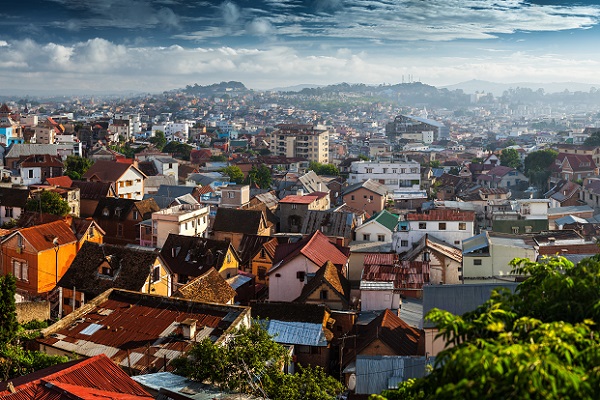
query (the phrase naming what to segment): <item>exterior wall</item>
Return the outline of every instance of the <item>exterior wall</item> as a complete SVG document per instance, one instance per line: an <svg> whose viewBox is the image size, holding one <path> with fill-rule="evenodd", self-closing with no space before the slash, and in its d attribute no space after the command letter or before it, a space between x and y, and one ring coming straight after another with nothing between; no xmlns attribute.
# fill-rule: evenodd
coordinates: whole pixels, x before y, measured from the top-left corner
<svg viewBox="0 0 600 400"><path fill-rule="evenodd" d="M28 186L34 184L38 184L42 183L42 173L40 167L24 167L20 169L20 174L24 185Z"/></svg>
<svg viewBox="0 0 600 400"><path fill-rule="evenodd" d="M446 341L441 337L436 337L439 332L437 329L428 328L424 330L425 334L425 348L426 354L433 357L437 356L440 352L446 348ZM452 347L451 343L448 347Z"/></svg>
<svg viewBox="0 0 600 400"><path fill-rule="evenodd" d="M456 284L461 283L462 273L461 271L462 263L434 252L431 252L430 263L430 282L434 284L440 283L441 284ZM422 252L417 259L422 260Z"/></svg>
<svg viewBox="0 0 600 400"><path fill-rule="evenodd" d="M308 304L323 304L327 305L330 309L335 310L342 310L346 308L341 298L331 289L332 288L323 282L314 292L312 292L304 302ZM320 297L322 297L322 291L327 293L324 299Z"/></svg>
<svg viewBox="0 0 600 400"><path fill-rule="evenodd" d="M361 299L361 311L367 311L391 309L396 309L400 308L400 294L389 290L361 290L360 301Z"/></svg>
<svg viewBox="0 0 600 400"><path fill-rule="evenodd" d="M269 282L269 278L267 274L272 266L272 261L268 254L265 253L265 258L261 257L260 251L251 259L251 272L255 277L255 282L261 284L267 285L268 287ZM264 279L261 279L259 272L260 267L265 269L265 274Z"/></svg>
<svg viewBox="0 0 600 400"><path fill-rule="evenodd" d="M132 168L130 168L118 180L115 185L115 189L118 196L122 198L126 198L138 200L142 200L144 192L143 177L136 171Z"/></svg>
<svg viewBox="0 0 600 400"><path fill-rule="evenodd" d="M275 271L275 273L271 273L269 277L269 301L278 301L291 302L300 296L305 281L299 279L297 273L300 272L305 274L314 273L318 270L318 266L302 255L299 255Z"/></svg>
<svg viewBox="0 0 600 400"><path fill-rule="evenodd" d="M399 253L407 251L413 248L413 243L417 243L426 233L434 236L439 239L444 241L449 244L456 246L460 246L463 240L474 236L474 221L409 221L409 230L401 230L393 233L393 241L392 248ZM459 223L465 223L466 226L464 230L459 229ZM446 223L446 229L440 229L440 223ZM419 228L419 223L424 223L426 228Z"/></svg>
<svg viewBox="0 0 600 400"><path fill-rule="evenodd" d="M229 248L223 262L221 267L218 272L225 279L229 278L233 276L237 275L237 272L240 267L238 259L233 253L233 249Z"/></svg>
<svg viewBox="0 0 600 400"><path fill-rule="evenodd" d="M162 264L160 258L157 257L153 266L154 267L158 267L160 270L160 280L151 283L152 277L152 271L149 275L143 287L139 290L143 293L148 293L160 295L170 297L172 293L172 281L171 276L166 268Z"/></svg>
<svg viewBox="0 0 600 400"><path fill-rule="evenodd" d="M298 130L298 132L293 134L278 130L274 130L269 136L269 147L273 155L284 156L290 158L296 157L318 162L323 163L327 163L329 154L329 133L327 130L323 131L309 131Z"/></svg>
<svg viewBox="0 0 600 400"><path fill-rule="evenodd" d="M497 276L508 275L512 272L509 263L515 258L527 258L533 261L537 260L537 253L533 247L529 248L497 244L492 243L490 246L490 256L465 255L463 258L463 271L465 279L488 279ZM481 260L481 265L475 265L476 260Z"/></svg>
<svg viewBox="0 0 600 400"><path fill-rule="evenodd" d="M310 204L298 204L280 203L279 207L280 229L279 231L285 233L297 233L301 230L304 218L306 215L308 210L317 209L310 206Z"/></svg>
<svg viewBox="0 0 600 400"><path fill-rule="evenodd" d="M213 231L212 234L212 238L216 240L226 240L230 241L234 248L238 249L244 234L242 233L231 232ZM263 236L270 236L272 232L270 227L265 227L264 229L257 231L256 235Z"/></svg>
<svg viewBox="0 0 600 400"><path fill-rule="evenodd" d="M343 196L343 200L348 206L358 210L364 210L371 215L373 215L381 211L385 208L385 196L380 195L364 188L360 188Z"/></svg>
<svg viewBox="0 0 600 400"><path fill-rule="evenodd" d="M18 207L7 207L0 205L0 225L1 225L12 220L18 220L20 217L23 210L22 208Z"/></svg>
<svg viewBox="0 0 600 400"><path fill-rule="evenodd" d="M153 227L156 237L152 246L162 248L169 234L174 233L185 236L200 236L205 237L208 229L208 207L204 207L195 209L191 207L181 206L177 206L152 213L152 221ZM189 212L185 212L185 208L190 208Z"/></svg>
<svg viewBox="0 0 600 400"><path fill-rule="evenodd" d="M366 347L358 354L363 355L369 355L373 356L378 355L397 355L396 351L383 342L379 339L375 339Z"/></svg>
<svg viewBox="0 0 600 400"><path fill-rule="evenodd" d="M370 221L370 222L363 224L356 228L356 241L365 241L387 243L392 243L392 232L388 229L375 221ZM383 234L383 241L379 238ZM365 235L369 235L366 240Z"/></svg>
<svg viewBox="0 0 600 400"><path fill-rule="evenodd" d="M329 365L330 355L331 351L329 347L324 347L300 346L296 345L295 347L296 363L302 365L320 366L326 370L329 370Z"/></svg>
<svg viewBox="0 0 600 400"><path fill-rule="evenodd" d="M387 186L390 191L401 188L410 187L419 189L421 181L420 166L417 162L380 163L376 162L356 161L351 164L348 180L349 185L355 184L361 182L371 179L375 180Z"/></svg>
<svg viewBox="0 0 600 400"><path fill-rule="evenodd" d="M35 302L20 302L15 304L16 308L17 321L21 324L31 321L36 320L41 321L45 321L50 319L50 303L47 301L37 301Z"/></svg>
<svg viewBox="0 0 600 400"><path fill-rule="evenodd" d="M249 203L250 199L250 188L248 185L240 186L239 185L226 187L221 189L221 200L220 207L231 208L238 208Z"/></svg>

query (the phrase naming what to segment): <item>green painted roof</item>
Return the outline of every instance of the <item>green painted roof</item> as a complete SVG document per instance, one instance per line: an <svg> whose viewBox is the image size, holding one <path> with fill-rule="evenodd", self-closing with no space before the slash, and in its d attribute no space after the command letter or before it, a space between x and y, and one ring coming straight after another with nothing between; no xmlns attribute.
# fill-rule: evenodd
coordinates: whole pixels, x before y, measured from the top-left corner
<svg viewBox="0 0 600 400"><path fill-rule="evenodd" d="M399 221L399 216L391 213L384 209L380 212L374 216L370 218L367 222L374 220L376 221L388 229L393 232L395 231Z"/></svg>

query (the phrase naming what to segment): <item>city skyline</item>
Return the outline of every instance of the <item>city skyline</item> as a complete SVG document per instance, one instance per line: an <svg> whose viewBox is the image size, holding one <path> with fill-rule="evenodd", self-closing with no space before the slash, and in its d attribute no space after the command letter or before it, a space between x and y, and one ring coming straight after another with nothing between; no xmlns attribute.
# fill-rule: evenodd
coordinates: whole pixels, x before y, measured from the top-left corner
<svg viewBox="0 0 600 400"><path fill-rule="evenodd" d="M342 82L376 84L415 81L441 86L477 79L499 82L568 82L597 83L600 58L593 50L599 32L600 2L533 1L443 0L412 1L330 0L299 1L293 0L212 1L142 0L109 0L98 2L87 0L27 0L5 9L0 20L0 84L5 94L42 91L121 92L153 92L174 89L197 83L201 85L230 80L240 81L256 90L305 84L328 85Z"/></svg>

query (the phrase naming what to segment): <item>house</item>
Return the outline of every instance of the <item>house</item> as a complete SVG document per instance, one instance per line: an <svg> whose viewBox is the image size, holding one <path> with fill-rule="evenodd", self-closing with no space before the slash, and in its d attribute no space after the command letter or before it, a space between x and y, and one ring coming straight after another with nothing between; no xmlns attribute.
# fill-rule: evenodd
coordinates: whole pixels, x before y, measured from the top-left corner
<svg viewBox="0 0 600 400"><path fill-rule="evenodd" d="M0 226L13 220L18 220L25 209L26 204L29 199L29 190L25 189L4 187L0 187Z"/></svg>
<svg viewBox="0 0 600 400"><path fill-rule="evenodd" d="M156 156L149 158L154 164L158 174L165 176L171 176L177 179L179 174L178 171L179 161L171 157L166 156L162 156L158 157Z"/></svg>
<svg viewBox="0 0 600 400"><path fill-rule="evenodd" d="M334 264L342 274L347 275L348 248L333 244L321 231L317 231L311 235L295 243L281 244L277 247L273 261L273 266L267 273L269 281L269 301L285 301L290 302L299 297L309 276L316 273L328 261Z"/></svg>
<svg viewBox="0 0 600 400"><path fill-rule="evenodd" d="M247 307L213 304L118 289L109 289L78 310L42 331L42 337L37 340L39 350L50 355L60 355L89 357L101 352L110 357L112 361L131 374L140 374L161 370L171 370L171 361L189 351L194 344L208 337L216 344L221 344L231 332L240 327L248 327L250 323L250 311Z"/></svg>
<svg viewBox="0 0 600 400"><path fill-rule="evenodd" d="M34 184L41 184L48 178L58 177L63 175L64 169L64 165L60 157L56 155L44 154L46 155L32 155L28 157L19 164L20 175L24 185L28 186Z"/></svg>
<svg viewBox="0 0 600 400"><path fill-rule="evenodd" d="M393 233L397 231L398 228L399 216L391 213L385 209L373 216L355 229L355 234L356 240L363 241L373 241L391 243Z"/></svg>
<svg viewBox="0 0 600 400"><path fill-rule="evenodd" d="M26 159L33 155L59 155L63 160L69 155L82 155L82 147L81 143L69 144L24 144L14 143L9 149L5 156L5 161L4 165L12 169L18 169L20 163Z"/></svg>
<svg viewBox="0 0 600 400"><path fill-rule="evenodd" d="M40 185L36 184L30 186L30 196L33 198L39 198L38 196L44 191L48 191L56 193L65 201L67 202L69 209L69 215L76 217L80 217L80 192L79 188L73 187L61 187L45 185Z"/></svg>
<svg viewBox="0 0 600 400"><path fill-rule="evenodd" d="M294 347L294 360L301 365L319 366L328 370L331 357L331 342L333 338L333 330L335 322L331 317L331 312L328 307L323 305L292 303L278 303L269 302L265 303L257 303L252 306L252 318L260 322L277 343Z"/></svg>
<svg viewBox="0 0 600 400"><path fill-rule="evenodd" d="M244 234L241 241L238 249L238 253L240 257L240 269L246 271L251 271L251 265L252 259L262 248L263 244L273 239L268 236L254 235Z"/></svg>
<svg viewBox="0 0 600 400"><path fill-rule="evenodd" d="M600 177L596 176L587 178L583 181L582 189L580 195L580 200L584 203L591 207L597 212L600 210Z"/></svg>
<svg viewBox="0 0 600 400"><path fill-rule="evenodd" d="M250 234L264 236L270 236L273 232L274 226L266 219L265 211L259 210L236 209L224 208L218 208L212 228L212 238L216 240L228 240L233 244L234 248L238 249L244 234Z"/></svg>
<svg viewBox="0 0 600 400"><path fill-rule="evenodd" d="M172 284L172 274L160 257L158 250L149 250L116 245L85 242L73 260L69 268L60 280L58 286L62 288L63 306L64 314L67 314L109 289L114 288L170 296Z"/></svg>
<svg viewBox="0 0 600 400"><path fill-rule="evenodd" d="M211 268L215 268L220 273L223 278L228 278L237 274L239 267L239 256L231 244L226 241L221 241L197 237L170 234L161 250L161 255L167 266L174 273L173 283L174 287L174 291L194 278L203 274Z"/></svg>
<svg viewBox="0 0 600 400"><path fill-rule="evenodd" d="M289 243L289 239L285 237L276 237L274 238L269 238L269 240L261 245L259 249L254 253L250 261L251 270L257 284L265 285L268 286L269 282L269 278L268 273L273 265L273 261L275 257L275 253L278 246L283 243Z"/></svg>
<svg viewBox="0 0 600 400"><path fill-rule="evenodd" d="M326 304L330 309L337 310L349 309L350 305L350 283L340 271L328 260L312 277L308 277L308 282L302 289L301 295L293 302L309 304Z"/></svg>
<svg viewBox="0 0 600 400"><path fill-rule="evenodd" d="M100 199L107 197L118 197L112 184L108 182L96 182L76 181L72 181L71 187L77 188L79 189L80 203L80 216L85 218L93 216Z"/></svg>
<svg viewBox="0 0 600 400"><path fill-rule="evenodd" d="M488 171L484 171L485 173L479 175L475 178L477 183L482 186L493 188L503 187L510 188L518 187L520 185L526 185L528 182L528 178L521 172L513 168L499 165L499 166L494 167Z"/></svg>
<svg viewBox="0 0 600 400"><path fill-rule="evenodd" d="M372 179L367 179L367 180L356 183L345 188L342 193L343 201L345 204L352 208L360 210L366 210L370 215L374 215L384 209L386 205L386 197L389 190L387 186Z"/></svg>
<svg viewBox="0 0 600 400"><path fill-rule="evenodd" d="M345 247L353 238L353 233L356 223L355 213L335 210L331 210L309 210L303 220L302 227L300 231L303 235L309 235L318 230L319 230L332 240L342 239Z"/></svg>
<svg viewBox="0 0 600 400"><path fill-rule="evenodd" d="M555 207L578 206L584 204L580 199L580 194L582 190L582 186L574 182L570 181L561 180L554 185L549 191L544 194L544 197L550 200L550 207Z"/></svg>
<svg viewBox="0 0 600 400"><path fill-rule="evenodd" d="M45 368L35 372L0 383L0 398L13 400L20 399L61 399L102 398L109 399L150 400L155 399L147 392L108 357L104 353L95 356L75 360Z"/></svg>
<svg viewBox="0 0 600 400"><path fill-rule="evenodd" d="M418 162L406 160L407 161L389 162L356 161L351 163L348 181L349 185L353 185L370 179L385 185L390 192L396 189L405 188L419 188L421 182L420 165Z"/></svg>
<svg viewBox="0 0 600 400"><path fill-rule="evenodd" d="M416 261L429 260L429 275L430 273L429 281L435 284L456 284L462 282L462 264L463 260L462 249L438 239L434 235L425 234L412 250L408 251L401 259L411 261Z"/></svg>
<svg viewBox="0 0 600 400"><path fill-rule="evenodd" d="M397 309L400 305L400 296L415 298L421 298L423 287L429 284L430 280L430 264L428 260L415 260L411 261L405 260L398 261L394 258L394 255L382 254L383 260L379 259L375 260L367 260L365 255L365 262L360 283L361 295L361 309L366 308L371 310L375 310L385 308ZM373 254L369 256L379 258L377 254ZM363 307L363 299L366 304Z"/></svg>
<svg viewBox="0 0 600 400"><path fill-rule="evenodd" d="M143 221L151 218L153 212L159 211L159 207L153 199L141 200L138 201L131 199L107 197L99 199L98 203L94 212L93 217L105 232L105 242L115 244L139 244L139 236L140 230L138 225Z"/></svg>
<svg viewBox="0 0 600 400"><path fill-rule="evenodd" d="M26 228L18 229L4 238L0 245L2 256L3 274L13 274L17 280L17 288L19 292L35 296L47 293L54 289L57 283L65 273L74 259L77 252L78 239L69 225L63 219Z"/></svg>
<svg viewBox="0 0 600 400"><path fill-rule="evenodd" d="M140 170L131 164L114 161L110 161L98 160L83 174L82 178L87 181L111 183L118 197L127 199L142 200L144 193L144 180L146 177Z"/></svg>
<svg viewBox="0 0 600 400"><path fill-rule="evenodd" d="M298 233L302 227L304 219L309 210L328 210L330 207L328 193L322 192L314 192L308 195L289 195L279 201L280 232L287 233Z"/></svg>
<svg viewBox="0 0 600 400"><path fill-rule="evenodd" d="M550 179L550 183L555 184L560 180L573 181L582 180L586 178L598 175L599 171L593 156L589 154L577 154L559 153L556 158L554 164L549 168L552 172Z"/></svg>
<svg viewBox="0 0 600 400"><path fill-rule="evenodd" d="M221 275L217 271L215 268L209 268L206 272L183 285L172 296L197 301L208 303L229 304L233 304L237 293Z"/></svg>
<svg viewBox="0 0 600 400"><path fill-rule="evenodd" d="M42 213L31 211L25 211L20 217L16 225L21 228L27 228L55 221L61 220L68 224L78 240L77 245L78 250L82 247L84 243L88 241L96 243L103 243L104 232L100 226L91 218L78 218L70 216L63 217L51 214Z"/></svg>
<svg viewBox="0 0 600 400"><path fill-rule="evenodd" d="M209 208L197 204L182 204L176 205L160 210L153 212L151 218L152 233L150 244L144 234L145 232L145 225L140 225L140 245L161 248L164 244L168 236L172 233L187 236L198 236L207 237Z"/></svg>
<svg viewBox="0 0 600 400"><path fill-rule="evenodd" d="M218 207L231 208L241 208L246 206L250 201L250 185L228 185L228 186L221 188L221 202Z"/></svg>
<svg viewBox="0 0 600 400"><path fill-rule="evenodd" d="M425 234L429 234L443 241L452 245L459 246L463 240L473 236L474 232L475 216L474 211L465 211L453 209L433 209L422 213L409 213L405 217L407 224L401 224L398 230L393 233L393 241L392 248L399 253L409 251Z"/></svg>

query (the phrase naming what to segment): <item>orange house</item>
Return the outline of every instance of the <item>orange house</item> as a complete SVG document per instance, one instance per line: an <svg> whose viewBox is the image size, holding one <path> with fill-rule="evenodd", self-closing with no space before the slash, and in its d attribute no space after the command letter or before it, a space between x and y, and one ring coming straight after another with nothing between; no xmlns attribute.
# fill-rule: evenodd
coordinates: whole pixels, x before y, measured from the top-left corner
<svg viewBox="0 0 600 400"><path fill-rule="evenodd" d="M78 239L75 235L70 225L63 220L58 220L52 222L21 229L12 233L1 242L1 254L2 268L5 275L11 272L17 279L17 287L18 291L24 291L33 296L50 292L66 271L75 257L78 247Z"/></svg>

